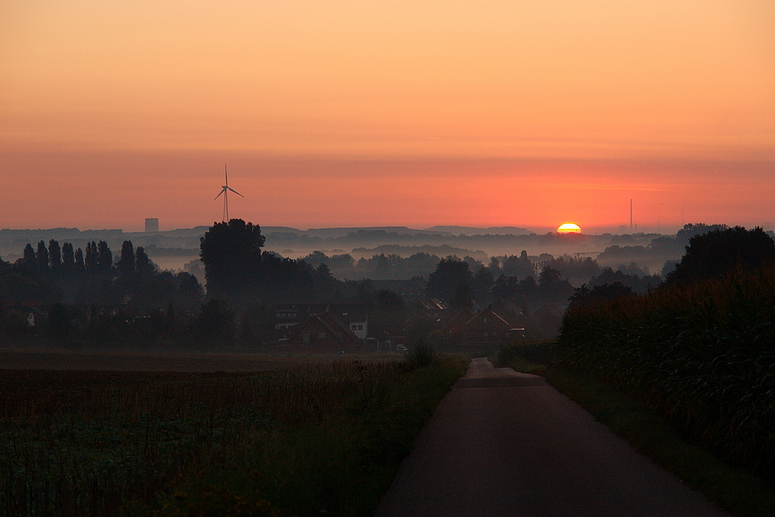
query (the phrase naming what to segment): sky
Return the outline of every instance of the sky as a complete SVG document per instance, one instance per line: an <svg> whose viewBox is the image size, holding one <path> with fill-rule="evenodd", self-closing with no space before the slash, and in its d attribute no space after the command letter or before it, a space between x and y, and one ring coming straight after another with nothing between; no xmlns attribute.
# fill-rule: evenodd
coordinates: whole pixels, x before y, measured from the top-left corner
<svg viewBox="0 0 775 517"><path fill-rule="evenodd" d="M308 228L347 226L517 226L543 232L572 221L588 232L615 231L629 223L631 199L634 223L643 231L674 231L686 222L775 227L775 3L770 0L546 0L412 1L296 0L208 1L0 0L0 228L118 228L141 231L146 217L158 217L162 230L213 224L223 217L222 197L216 200L228 165L229 185L245 197L229 196L229 214L265 226Z"/></svg>

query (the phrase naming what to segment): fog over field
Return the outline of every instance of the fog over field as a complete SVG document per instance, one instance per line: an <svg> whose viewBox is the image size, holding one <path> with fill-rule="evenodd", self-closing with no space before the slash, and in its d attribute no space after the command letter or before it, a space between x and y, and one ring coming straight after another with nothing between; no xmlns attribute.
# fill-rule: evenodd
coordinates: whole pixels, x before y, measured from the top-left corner
<svg viewBox="0 0 775 517"><path fill-rule="evenodd" d="M534 233L527 229L515 227L483 228L441 226L424 229L401 227L358 227L299 229L288 227L265 226L261 229L266 238L265 250L296 260L318 251L328 257L349 255L356 261L382 254L407 257L420 253L441 257L457 256L462 259L467 256L487 265L493 257L519 255L523 251L535 258L548 254L555 258L563 256L595 259L603 268L634 264L653 274L659 274L666 261L680 259L686 242L676 240L676 236L655 233L581 234ZM11 263L21 257L25 244L53 240L70 242L75 247L85 247L87 242L103 240L113 249L120 249L123 241L130 240L137 246L143 246L151 259L161 270L189 270L197 274L197 266L191 262L198 261L200 240L209 227L200 226L192 228L155 232L127 232L119 229L81 230L74 228L61 228L26 230L0 230L0 257Z"/></svg>

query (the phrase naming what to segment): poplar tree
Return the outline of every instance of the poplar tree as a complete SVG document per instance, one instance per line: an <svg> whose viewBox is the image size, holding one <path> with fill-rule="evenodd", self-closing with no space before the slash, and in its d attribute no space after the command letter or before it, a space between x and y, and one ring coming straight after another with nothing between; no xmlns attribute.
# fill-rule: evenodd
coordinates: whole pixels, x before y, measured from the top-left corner
<svg viewBox="0 0 775 517"><path fill-rule="evenodd" d="M49 262L53 273L59 273L62 268L62 256L61 249L59 244L56 240L52 239L49 242L48 254L49 256Z"/></svg>
<svg viewBox="0 0 775 517"><path fill-rule="evenodd" d="M75 269L75 260L73 246L71 243L65 242L62 246L61 253L62 251L62 266L65 271L71 271Z"/></svg>
<svg viewBox="0 0 775 517"><path fill-rule="evenodd" d="M127 277L131 276L136 272L135 255L133 244L131 241L123 241L120 258L117 264L117 268L120 275Z"/></svg>
<svg viewBox="0 0 775 517"><path fill-rule="evenodd" d="M45 243L42 239L38 244L37 248L36 257L36 261L39 271L49 271L49 255Z"/></svg>

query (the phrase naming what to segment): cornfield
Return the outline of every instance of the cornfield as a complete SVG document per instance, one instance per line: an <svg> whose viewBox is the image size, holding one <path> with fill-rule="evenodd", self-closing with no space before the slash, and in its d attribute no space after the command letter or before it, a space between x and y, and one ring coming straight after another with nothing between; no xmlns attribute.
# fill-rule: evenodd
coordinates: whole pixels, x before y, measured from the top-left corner
<svg viewBox="0 0 775 517"><path fill-rule="evenodd" d="M674 426L695 441L710 447L731 462L772 478L775 474L775 269L767 268L754 273L737 272L724 278L680 287L661 288L647 294L589 307L579 307L565 314L557 352L559 359L572 368L594 373L608 382L618 386L665 414Z"/></svg>

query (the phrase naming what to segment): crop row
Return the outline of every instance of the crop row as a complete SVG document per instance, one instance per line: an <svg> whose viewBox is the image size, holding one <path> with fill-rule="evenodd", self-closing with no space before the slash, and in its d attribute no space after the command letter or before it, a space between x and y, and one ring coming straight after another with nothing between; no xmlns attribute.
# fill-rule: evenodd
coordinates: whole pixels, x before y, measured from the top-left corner
<svg viewBox="0 0 775 517"><path fill-rule="evenodd" d="M775 269L769 268L752 273L738 272L723 278L680 287L663 287L642 296L635 296L589 307L577 307L565 314L557 354L567 366L596 374L605 380L624 389L665 414L674 425L689 437L714 449L729 461L769 476L775 475L775 370Z"/></svg>
<svg viewBox="0 0 775 517"><path fill-rule="evenodd" d="M161 512L159 501L171 497L174 486L184 486L203 474L244 468L247 450L258 456L262 446L325 421L340 419L348 414L360 414L386 404L393 388L413 375L398 363L339 363L303 367L290 371L253 374L199 374L94 372L0 371L0 515L118 515L131 507L139 515ZM272 507L262 499L252 503L255 508ZM290 462L288 458L280 457L278 463Z"/></svg>

